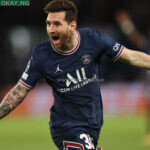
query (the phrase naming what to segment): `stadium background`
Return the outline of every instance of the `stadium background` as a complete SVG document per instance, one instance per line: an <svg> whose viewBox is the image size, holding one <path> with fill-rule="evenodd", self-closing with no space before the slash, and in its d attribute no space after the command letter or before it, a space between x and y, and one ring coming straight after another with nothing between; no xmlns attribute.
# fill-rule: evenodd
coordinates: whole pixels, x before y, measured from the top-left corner
<svg viewBox="0 0 150 150"><path fill-rule="evenodd" d="M104 126L100 138L99 145L109 150L117 150L122 149L135 150L148 150L150 147L144 145L143 140L147 130L147 119L146 115L147 109L146 93L147 89L147 71L133 67L120 62L113 63L104 56L101 64L100 81L104 107ZM46 14L44 14L43 9L48 0L30 0L30 7L0 7L0 66L1 70L0 75L0 99L2 99L7 91L17 82L25 68L32 51L32 48L39 42L44 41L47 37L45 29L45 24ZM49 134L48 124L49 118L49 109L53 103L53 97L51 93L51 88L46 85L44 80L41 80L31 92L23 103L11 114L0 122L0 149L11 150L27 149L31 150L36 149L40 149L47 150L56 149L53 144ZM115 0L74 0L79 9L78 27L95 27L108 34L116 40L129 48L141 51L150 52L144 46L140 48L123 32L117 22L117 13L121 10L128 12L137 29L144 37L150 41L150 10L149 12L150 1L146 0L126 0L121 1Z"/></svg>

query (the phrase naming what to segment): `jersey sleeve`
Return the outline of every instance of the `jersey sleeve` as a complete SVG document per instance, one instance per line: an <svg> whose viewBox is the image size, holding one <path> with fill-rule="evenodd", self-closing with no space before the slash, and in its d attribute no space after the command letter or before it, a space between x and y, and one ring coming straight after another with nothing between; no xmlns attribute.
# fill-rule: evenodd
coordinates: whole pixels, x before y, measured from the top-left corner
<svg viewBox="0 0 150 150"><path fill-rule="evenodd" d="M26 68L21 77L19 81L19 83L23 85L24 87L28 89L32 89L38 81L42 76L42 74L40 70L40 66L38 64L36 51L36 47L33 51L31 58L30 58Z"/></svg>
<svg viewBox="0 0 150 150"><path fill-rule="evenodd" d="M98 31L99 30L94 30L93 32L94 36L93 36L96 43L94 44L96 45L98 50L105 55L107 55L111 60L116 61L121 55L124 49L124 46L121 44L117 42L113 39L107 35L103 33Z"/></svg>

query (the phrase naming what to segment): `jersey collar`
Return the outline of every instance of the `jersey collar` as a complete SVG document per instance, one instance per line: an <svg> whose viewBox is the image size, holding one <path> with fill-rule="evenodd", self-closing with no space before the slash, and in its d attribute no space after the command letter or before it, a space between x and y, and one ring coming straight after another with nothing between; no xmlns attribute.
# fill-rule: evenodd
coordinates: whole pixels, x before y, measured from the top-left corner
<svg viewBox="0 0 150 150"><path fill-rule="evenodd" d="M78 42L76 45L72 50L66 52L63 52L58 49L55 48L52 43L51 43L53 50L58 53L62 55L70 55L74 53L76 51L76 52L80 44L80 35L79 32L76 29L77 35L78 35ZM50 41L51 42L51 41Z"/></svg>

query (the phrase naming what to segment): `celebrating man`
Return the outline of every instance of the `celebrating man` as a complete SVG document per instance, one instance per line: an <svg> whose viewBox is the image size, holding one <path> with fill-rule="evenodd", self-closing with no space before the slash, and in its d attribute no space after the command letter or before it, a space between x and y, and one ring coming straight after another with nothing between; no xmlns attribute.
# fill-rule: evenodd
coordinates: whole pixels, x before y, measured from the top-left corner
<svg viewBox="0 0 150 150"><path fill-rule="evenodd" d="M77 13L78 11L74 3L68 0L53 0L46 5L44 10L47 14L46 24L47 28L47 33L50 39L38 45L33 49L33 52L26 69L21 78L14 88L12 88L4 98L0 106L0 118L4 117L23 101L28 92L33 88L40 78L45 78L48 84L53 87L54 104L51 109L50 128L52 137L59 150L96 150L97 143L103 122L103 109L99 81L99 61L103 55L107 55L112 61L120 60L134 66L146 69L150 69L150 56L144 53L135 51L128 49L105 34L95 29L87 28L82 28L77 30Z"/></svg>

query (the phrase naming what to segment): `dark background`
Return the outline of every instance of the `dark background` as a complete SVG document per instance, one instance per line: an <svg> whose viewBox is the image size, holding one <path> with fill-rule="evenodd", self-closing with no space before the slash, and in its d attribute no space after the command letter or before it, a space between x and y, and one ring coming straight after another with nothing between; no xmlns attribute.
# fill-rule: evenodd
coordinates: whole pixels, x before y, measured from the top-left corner
<svg viewBox="0 0 150 150"><path fill-rule="evenodd" d="M46 15L43 10L44 5L50 1L47 0L30 0L30 7L0 7L0 66L1 70L0 75L0 88L8 84L14 84L17 82L25 68L32 51L32 48L39 42L41 42L48 38L46 33L46 29L45 25ZM150 39L150 0L124 0L120 1L116 0L73 0L77 5L79 10L78 21L78 28L83 27L94 27L108 34L116 40L125 46L131 49L137 49L140 51L143 51L143 49L139 49L124 35L117 24L116 25L115 16L117 11L122 9L127 11L130 15L138 30L146 37ZM119 62L112 63L111 61L104 57L101 66L101 77L103 82L122 81L128 82L133 81L142 81L145 75L145 71ZM148 54L150 50L147 49L146 51Z"/></svg>

